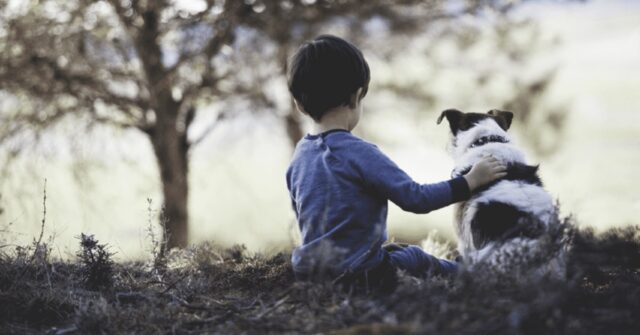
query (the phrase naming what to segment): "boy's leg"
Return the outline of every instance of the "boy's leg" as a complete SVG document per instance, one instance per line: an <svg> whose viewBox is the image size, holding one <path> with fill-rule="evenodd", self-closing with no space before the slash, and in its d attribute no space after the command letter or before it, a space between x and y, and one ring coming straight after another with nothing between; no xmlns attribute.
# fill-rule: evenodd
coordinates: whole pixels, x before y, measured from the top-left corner
<svg viewBox="0 0 640 335"><path fill-rule="evenodd" d="M389 252L391 263L397 268L405 271L411 275L417 277L425 277L435 275L451 275L457 273L457 264L450 261L439 259L423 251L420 247L414 245L410 245L403 248L393 248Z"/></svg>
<svg viewBox="0 0 640 335"><path fill-rule="evenodd" d="M376 293L387 294L393 292L397 285L397 278L396 269L392 263L389 253L385 253L383 261L372 269L365 270L354 273L345 272L334 281L334 283L339 285L349 291L356 293Z"/></svg>

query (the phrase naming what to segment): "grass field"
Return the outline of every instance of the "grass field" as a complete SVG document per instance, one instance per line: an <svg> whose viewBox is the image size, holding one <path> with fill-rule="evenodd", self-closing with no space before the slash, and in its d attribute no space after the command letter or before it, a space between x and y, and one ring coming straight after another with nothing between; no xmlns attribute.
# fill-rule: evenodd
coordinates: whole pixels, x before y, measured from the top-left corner
<svg viewBox="0 0 640 335"><path fill-rule="evenodd" d="M2 247L0 259L0 334L44 333L53 334L108 334L205 333L238 334L289 333L382 334L636 334L640 326L640 227L628 227L597 234L589 230L572 231L567 280L516 274L498 275L489 271L464 269L454 279L434 278L423 280L401 275L400 287L389 296L350 295L329 285L293 281L288 252L271 256L251 255L242 247L222 249L210 244L203 244L178 252L172 252L162 261L114 263L109 257L109 248L87 235L80 241L76 260L59 261L55 259L42 239L26 247Z"/></svg>

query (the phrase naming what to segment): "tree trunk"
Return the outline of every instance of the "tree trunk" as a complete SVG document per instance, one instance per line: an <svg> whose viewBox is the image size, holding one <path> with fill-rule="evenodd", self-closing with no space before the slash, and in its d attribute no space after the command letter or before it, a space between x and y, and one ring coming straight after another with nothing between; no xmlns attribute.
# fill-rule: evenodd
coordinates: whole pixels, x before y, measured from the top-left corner
<svg viewBox="0 0 640 335"><path fill-rule="evenodd" d="M304 135L301 123L300 115L295 106L292 98L287 114L283 118L288 138L292 148L295 148L297 143ZM288 45L280 38L280 47L278 51L279 52L280 66L282 74L286 79L288 72ZM288 32L284 32L281 34L288 34Z"/></svg>
<svg viewBox="0 0 640 335"><path fill-rule="evenodd" d="M188 243L188 148L186 136L186 131L178 131L177 126L177 113L164 111L157 113L158 119L153 131L150 135L151 140L157 160L163 188L163 215L160 222L164 229L164 240L167 250L174 248L185 248Z"/></svg>
<svg viewBox="0 0 640 335"><path fill-rule="evenodd" d="M295 147L297 143L304 135L301 124L300 113L296 110L295 106L292 101L289 111L288 111L284 118L287 135L292 148L296 148Z"/></svg>
<svg viewBox="0 0 640 335"><path fill-rule="evenodd" d="M171 94L172 83L167 80L167 73L162 64L162 51L158 42L160 37L159 18L163 2L157 2L149 1L142 15L143 24L136 39L137 48L144 70L150 94L150 106L155 115L155 124L148 131L157 160L163 188L163 213L160 224L164 227L163 245L167 250L175 247L182 248L186 247L188 243L188 146L186 135L189 122L179 122L179 115L180 103L174 100Z"/></svg>

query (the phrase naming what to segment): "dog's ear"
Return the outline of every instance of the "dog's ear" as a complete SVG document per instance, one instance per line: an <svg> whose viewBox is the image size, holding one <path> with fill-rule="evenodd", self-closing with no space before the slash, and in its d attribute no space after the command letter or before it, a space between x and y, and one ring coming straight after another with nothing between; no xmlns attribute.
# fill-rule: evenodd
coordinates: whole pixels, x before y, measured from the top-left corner
<svg viewBox="0 0 640 335"><path fill-rule="evenodd" d="M455 109L448 109L443 111L437 120L437 124L440 124L445 116L449 124L450 128L454 136L460 128L462 120L465 114L460 111Z"/></svg>
<svg viewBox="0 0 640 335"><path fill-rule="evenodd" d="M505 130L505 131L509 129L513 118L513 113L508 111L492 110L488 112L488 114L494 116L494 118L497 122L500 127Z"/></svg>

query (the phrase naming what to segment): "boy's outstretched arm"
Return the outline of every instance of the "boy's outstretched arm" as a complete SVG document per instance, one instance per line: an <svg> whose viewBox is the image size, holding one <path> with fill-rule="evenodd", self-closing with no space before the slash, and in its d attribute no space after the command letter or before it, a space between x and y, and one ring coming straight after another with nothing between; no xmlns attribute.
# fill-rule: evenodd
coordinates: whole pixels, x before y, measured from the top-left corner
<svg viewBox="0 0 640 335"><path fill-rule="evenodd" d="M358 149L357 158L354 162L363 180L364 185L368 187L374 192L385 198L390 200L404 210L416 213L426 213L469 198L471 191L504 175L504 167L488 158L476 164L467 175L442 182L427 184L420 184L416 182L401 169L374 145L368 144Z"/></svg>
<svg viewBox="0 0 640 335"><path fill-rule="evenodd" d="M367 190L393 202L403 210L416 213L426 213L466 199L470 196L470 189L464 177L460 177L445 181L428 184L421 184L416 182L401 169L374 145L362 142L352 153L354 158L353 163L358 171L363 183Z"/></svg>

